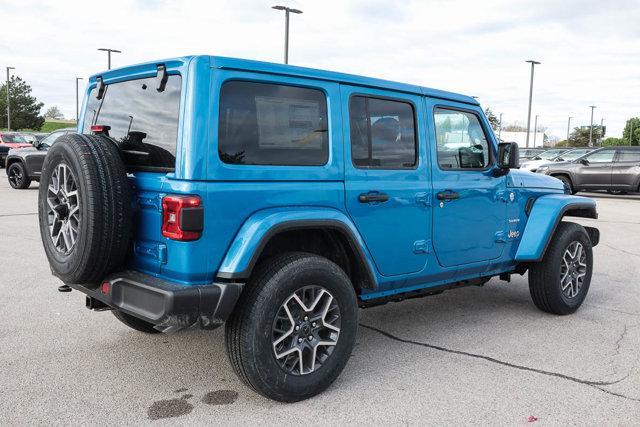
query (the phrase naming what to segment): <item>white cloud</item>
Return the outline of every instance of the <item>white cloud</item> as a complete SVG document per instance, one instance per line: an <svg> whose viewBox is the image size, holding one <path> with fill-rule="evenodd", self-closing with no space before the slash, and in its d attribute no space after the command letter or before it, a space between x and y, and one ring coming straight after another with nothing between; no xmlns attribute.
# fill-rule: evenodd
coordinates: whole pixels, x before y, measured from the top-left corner
<svg viewBox="0 0 640 427"><path fill-rule="evenodd" d="M156 0L114 0L110 2L59 0L55 2L30 0L3 0L0 9L3 24L0 45L0 66L10 65L32 85L36 96L48 105L58 105L69 118L75 114L75 76L85 77L106 68L106 53L95 51L100 46L124 50L112 58L114 66L194 53L207 53L278 62L282 60L284 14L270 8L279 2L302 9L304 14L291 16L290 63L366 75L419 84L478 96L481 103L504 115L504 122L526 122L529 69L524 60L533 58L543 62L536 70L533 115L539 114L541 124L560 137L565 136L567 115L575 116L573 123L584 125L589 123L589 105L597 104L596 123L605 116L610 135L620 135L626 118L640 113L640 3L636 0L619 0L614 3L590 0L483 1L446 0L393 2L386 0L317 1L309 0L235 0L184 1Z"/></svg>

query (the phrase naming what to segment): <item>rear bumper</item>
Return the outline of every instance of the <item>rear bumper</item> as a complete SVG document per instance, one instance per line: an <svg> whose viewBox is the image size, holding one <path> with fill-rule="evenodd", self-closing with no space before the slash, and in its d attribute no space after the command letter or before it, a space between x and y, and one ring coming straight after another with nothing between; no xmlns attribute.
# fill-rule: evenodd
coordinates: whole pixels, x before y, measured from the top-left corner
<svg viewBox="0 0 640 427"><path fill-rule="evenodd" d="M204 329L212 329L221 325L230 315L240 295L243 285L239 283L213 283L205 285L182 285L167 281L145 274L133 271L124 271L111 276L104 281L109 281L109 287L100 286L96 289L91 289L81 285L69 285L87 295L87 307L95 309L117 309L155 325L158 330L169 332L197 325ZM98 304L95 300L104 304Z"/></svg>

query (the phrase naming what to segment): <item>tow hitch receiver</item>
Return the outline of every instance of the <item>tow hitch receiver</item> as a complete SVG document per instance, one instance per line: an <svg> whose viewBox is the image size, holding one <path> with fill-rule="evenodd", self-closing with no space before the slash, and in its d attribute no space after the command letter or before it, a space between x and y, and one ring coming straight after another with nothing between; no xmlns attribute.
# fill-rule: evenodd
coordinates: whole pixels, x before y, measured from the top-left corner
<svg viewBox="0 0 640 427"><path fill-rule="evenodd" d="M87 296L86 299L86 308L91 310L98 311L112 310L112 308L108 305L97 299L89 296Z"/></svg>

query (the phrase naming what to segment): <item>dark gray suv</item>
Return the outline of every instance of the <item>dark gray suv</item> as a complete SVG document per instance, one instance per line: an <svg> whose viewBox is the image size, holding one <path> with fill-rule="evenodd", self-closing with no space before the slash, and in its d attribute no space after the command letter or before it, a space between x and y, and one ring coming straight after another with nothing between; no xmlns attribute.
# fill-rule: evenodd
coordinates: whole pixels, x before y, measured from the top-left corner
<svg viewBox="0 0 640 427"><path fill-rule="evenodd" d="M563 181L572 193L584 190L606 190L611 193L635 192L640 191L640 147L625 146L627 147L603 147L573 161L548 164L538 168L536 173L541 173L555 177Z"/></svg>

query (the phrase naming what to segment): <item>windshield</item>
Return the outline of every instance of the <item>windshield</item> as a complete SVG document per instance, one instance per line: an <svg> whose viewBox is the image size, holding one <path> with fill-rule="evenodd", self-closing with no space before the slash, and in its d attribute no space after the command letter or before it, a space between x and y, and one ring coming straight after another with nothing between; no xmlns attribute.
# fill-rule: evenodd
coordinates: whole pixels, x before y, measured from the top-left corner
<svg viewBox="0 0 640 427"><path fill-rule="evenodd" d="M550 160L566 151L567 150L556 149L554 150L548 150L538 155L539 158L543 160Z"/></svg>
<svg viewBox="0 0 640 427"><path fill-rule="evenodd" d="M2 141L6 143L19 143L24 144L28 143L21 135L17 134L2 134Z"/></svg>
<svg viewBox="0 0 640 427"><path fill-rule="evenodd" d="M91 125L96 124L110 127L109 136L115 140L126 155L125 162L130 166L174 168L177 145L178 122L181 88L181 76L171 74L162 93L156 90L157 81L155 77L121 82L108 85L101 100L96 99L96 88L91 91L85 112L83 133L90 133Z"/></svg>

